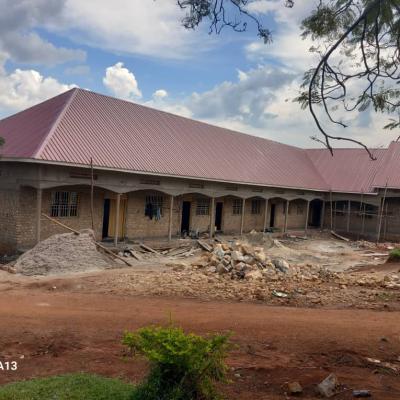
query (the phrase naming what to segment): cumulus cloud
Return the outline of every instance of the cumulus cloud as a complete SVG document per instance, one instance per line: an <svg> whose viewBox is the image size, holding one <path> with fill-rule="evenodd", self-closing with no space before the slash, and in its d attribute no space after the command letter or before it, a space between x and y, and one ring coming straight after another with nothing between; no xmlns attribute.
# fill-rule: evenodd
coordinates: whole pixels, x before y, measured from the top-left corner
<svg viewBox="0 0 400 400"><path fill-rule="evenodd" d="M35 70L31 69L26 70L16 69L10 73L6 72L1 63L1 53L0 56L0 115L4 116L12 112L16 112L36 104L49 98L55 96L76 86L72 85L64 84L51 77L45 77Z"/></svg>
<svg viewBox="0 0 400 400"><path fill-rule="evenodd" d="M202 30L190 31L182 27L181 20L184 14L177 5L175 0L115 0L111 2L107 0L66 0L61 19L56 22L46 25L51 29L67 36L81 43L119 53L139 54L158 58L181 59L192 55L213 43L215 39L206 34L202 34Z"/></svg>
<svg viewBox="0 0 400 400"><path fill-rule="evenodd" d="M103 83L110 92L117 97L124 99L129 100L136 98L141 98L142 94L138 86L138 83L134 74L127 69L122 62L117 62L116 64L107 68L105 76L103 79Z"/></svg>
<svg viewBox="0 0 400 400"><path fill-rule="evenodd" d="M153 98L154 100L158 100L166 98L168 95L167 91L163 89L158 89L160 90L156 90L153 94Z"/></svg>
<svg viewBox="0 0 400 400"><path fill-rule="evenodd" d="M45 25L48 21L60 18L63 11L66 0L23 0L19 1L11 0L0 0L0 8L2 11L0 15L0 50L15 62L37 64L54 65L71 61L84 61L86 57L86 53L78 49L70 49L62 47L58 47L41 37L34 29Z"/></svg>

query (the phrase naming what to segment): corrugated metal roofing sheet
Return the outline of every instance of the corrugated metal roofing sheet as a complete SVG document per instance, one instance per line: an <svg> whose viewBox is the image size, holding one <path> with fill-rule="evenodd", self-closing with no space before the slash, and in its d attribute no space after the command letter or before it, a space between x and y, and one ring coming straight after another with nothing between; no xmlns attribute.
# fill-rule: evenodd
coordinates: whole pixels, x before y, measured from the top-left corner
<svg viewBox="0 0 400 400"><path fill-rule="evenodd" d="M73 89L65 93L20 113L0 121L0 136L5 137L6 143L1 152L5 157L26 158L83 165L87 165L92 157L95 166L149 173L225 181L304 189L327 190L350 192L372 192L375 181L380 183L381 177L377 173L387 158L384 149L374 150L379 161L371 161L363 149L337 149L332 158L326 150L306 150L199 122L125 101L79 89ZM395 146L390 160L397 166L400 162L400 146ZM392 181L400 187L400 180L394 175Z"/></svg>
<svg viewBox="0 0 400 400"><path fill-rule="evenodd" d="M335 149L332 157L326 149L310 149L306 151L313 162L316 168L330 187L330 190L338 192L351 192L370 193L374 191L374 180L377 173L382 167L385 157L386 149L371 149L377 160L372 160L364 149L360 148L354 148L350 149Z"/></svg>

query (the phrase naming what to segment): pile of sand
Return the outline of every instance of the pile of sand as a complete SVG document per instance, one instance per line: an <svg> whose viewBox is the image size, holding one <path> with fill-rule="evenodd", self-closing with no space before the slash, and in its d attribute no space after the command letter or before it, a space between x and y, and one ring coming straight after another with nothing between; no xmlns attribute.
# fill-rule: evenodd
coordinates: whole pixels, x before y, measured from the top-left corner
<svg viewBox="0 0 400 400"><path fill-rule="evenodd" d="M105 254L99 252L95 243L93 232L88 229L77 235L73 233L60 234L54 235L36 245L36 246L19 257L13 266L16 272L25 275L42 275L57 274L75 272L82 272L94 270L103 269L109 266L113 263Z"/></svg>

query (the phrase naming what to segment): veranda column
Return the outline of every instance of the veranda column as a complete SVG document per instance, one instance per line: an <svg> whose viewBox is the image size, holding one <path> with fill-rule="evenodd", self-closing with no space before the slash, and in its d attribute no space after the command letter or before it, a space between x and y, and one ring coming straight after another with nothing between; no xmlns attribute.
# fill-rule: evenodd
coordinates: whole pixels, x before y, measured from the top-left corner
<svg viewBox="0 0 400 400"><path fill-rule="evenodd" d="M41 239L41 222L42 202L42 189L38 187L36 197L36 243L39 243Z"/></svg>
<svg viewBox="0 0 400 400"><path fill-rule="evenodd" d="M243 233L244 224L245 210L245 204L246 200L244 198L242 201L242 207L241 220L240 235L244 234Z"/></svg>
<svg viewBox="0 0 400 400"><path fill-rule="evenodd" d="M173 211L174 197L172 194L170 197L170 202L169 219L169 223L168 236L168 240L171 241L172 237L172 233L173 215Z"/></svg>
<svg viewBox="0 0 400 400"><path fill-rule="evenodd" d="M305 225L305 235L307 235L308 226L309 212L310 204L310 200L307 200L306 218Z"/></svg>
<svg viewBox="0 0 400 400"><path fill-rule="evenodd" d="M284 224L284 232L287 232L288 221L289 205L289 200L287 200L286 203L285 217Z"/></svg>
<svg viewBox="0 0 400 400"><path fill-rule="evenodd" d="M347 232L351 231L350 230L350 226L351 210L351 202L352 201L348 200L347 213Z"/></svg>
<svg viewBox="0 0 400 400"><path fill-rule="evenodd" d="M212 238L214 234L215 220L215 198L213 197L211 198L210 211L210 222L209 233L209 237Z"/></svg>
<svg viewBox="0 0 400 400"><path fill-rule="evenodd" d="M268 199L265 199L265 210L264 217L263 232L265 232L267 225L268 209Z"/></svg>
<svg viewBox="0 0 400 400"><path fill-rule="evenodd" d="M118 239L120 226L120 200L121 194L118 193L117 195L116 202L116 215L115 228L114 241L114 245L117 246L118 244Z"/></svg>

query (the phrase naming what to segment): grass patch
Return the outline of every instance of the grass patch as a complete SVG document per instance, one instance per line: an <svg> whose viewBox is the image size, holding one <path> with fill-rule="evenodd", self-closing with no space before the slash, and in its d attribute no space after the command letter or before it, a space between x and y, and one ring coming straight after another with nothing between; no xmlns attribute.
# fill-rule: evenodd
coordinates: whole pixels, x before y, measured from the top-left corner
<svg viewBox="0 0 400 400"><path fill-rule="evenodd" d="M129 400L132 396L133 386L116 379L105 378L94 375L82 373L70 374L46 378L39 378L27 381L23 381L0 386L0 400L112 400Z"/></svg>
<svg viewBox="0 0 400 400"><path fill-rule="evenodd" d="M400 248L394 248L389 254L388 262L400 262Z"/></svg>

